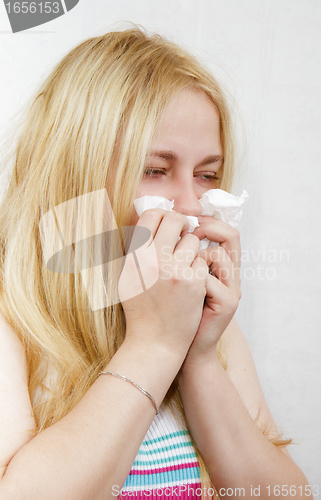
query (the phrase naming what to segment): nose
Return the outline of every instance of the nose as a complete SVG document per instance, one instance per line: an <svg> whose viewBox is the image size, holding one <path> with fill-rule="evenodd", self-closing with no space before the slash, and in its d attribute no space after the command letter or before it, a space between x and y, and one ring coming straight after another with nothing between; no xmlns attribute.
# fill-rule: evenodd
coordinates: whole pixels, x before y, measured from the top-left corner
<svg viewBox="0 0 321 500"><path fill-rule="evenodd" d="M194 183L193 179L177 179L174 186L172 188L172 195L170 199L174 199L174 210L181 213L185 215L199 216L203 210L198 197L195 187Z"/></svg>

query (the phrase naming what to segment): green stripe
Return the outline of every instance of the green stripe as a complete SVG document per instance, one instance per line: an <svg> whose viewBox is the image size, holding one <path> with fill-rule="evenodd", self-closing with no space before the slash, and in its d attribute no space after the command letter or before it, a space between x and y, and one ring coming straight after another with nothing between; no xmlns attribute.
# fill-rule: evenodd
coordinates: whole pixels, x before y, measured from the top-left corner
<svg viewBox="0 0 321 500"><path fill-rule="evenodd" d="M184 455L180 455L159 459L148 461L143 461L135 460L133 464L133 466L146 466L157 465L172 462L176 460L197 458L196 457L196 453L195 452L193 453L189 453Z"/></svg>
<svg viewBox="0 0 321 500"><path fill-rule="evenodd" d="M193 446L191 442L182 442L184 443L180 443L172 445L171 445L161 448L150 450L145 451L141 450L138 451L138 455L149 455L160 452L165 452L169 450L176 449L182 447L188 447Z"/></svg>
<svg viewBox="0 0 321 500"><path fill-rule="evenodd" d="M189 434L187 430L181 430L183 431L178 431L156 438L149 440L143 441L142 444L143 445L151 444L154 443L175 437Z"/></svg>

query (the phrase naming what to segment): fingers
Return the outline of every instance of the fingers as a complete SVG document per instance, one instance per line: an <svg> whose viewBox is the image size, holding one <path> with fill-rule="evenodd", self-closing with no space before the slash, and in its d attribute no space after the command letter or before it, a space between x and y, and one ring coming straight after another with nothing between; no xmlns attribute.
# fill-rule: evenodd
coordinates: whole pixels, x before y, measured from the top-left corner
<svg viewBox="0 0 321 500"><path fill-rule="evenodd" d="M146 210L139 219L137 226L145 227L149 229L157 251L160 251L165 245L172 253L174 249L182 231L187 230L189 226L189 223L187 217L177 212L171 212L157 208L155 209Z"/></svg>
<svg viewBox="0 0 321 500"><path fill-rule="evenodd" d="M176 262L181 263L183 267L189 267L192 263L197 255L199 251L200 241L197 236L190 234L192 233L188 233L184 236L183 236L176 246L173 255L173 257Z"/></svg>
<svg viewBox="0 0 321 500"><path fill-rule="evenodd" d="M194 273L196 278L203 281L204 291L204 298L206 297L207 291L207 284L210 276L208 272L208 267L204 259L198 256L194 259L194 260L191 267Z"/></svg>
<svg viewBox="0 0 321 500"><path fill-rule="evenodd" d="M206 303L211 310L217 313L224 310L229 319L235 312L238 306L239 301L241 297L241 293L239 283L240 283L238 270L235 270L233 263L223 248L219 246L211 249L203 250L197 254L202 257L213 273L216 275L214 276L209 275L206 286Z"/></svg>
<svg viewBox="0 0 321 500"><path fill-rule="evenodd" d="M215 218L205 216L200 219L200 226L195 229L192 234L196 235L200 240L206 238L211 241L214 241L220 244L220 246L224 248L236 268L240 268L241 251L240 238L238 231L227 224Z"/></svg>
<svg viewBox="0 0 321 500"><path fill-rule="evenodd" d="M160 265L171 262L171 265L176 266L177 270L186 268L191 266L197 256L204 259L211 271L225 287L239 291L240 283L240 255L241 251L238 231L223 222L211 217L203 217L200 226L191 233L186 232L189 226L188 219L184 215L177 212L171 212L160 209L152 209L144 212L136 225L147 227L150 231L158 255L160 259ZM218 242L220 246L199 251L199 240L205 238ZM210 275L210 284L215 278ZM181 234L185 235L177 243Z"/></svg>
<svg viewBox="0 0 321 500"><path fill-rule="evenodd" d="M203 250L198 253L198 256L204 259L210 269L211 273L216 276L210 276L212 282L217 278L221 283L227 287L232 290L239 290L240 284L240 268L235 266L230 257L222 246L217 246L219 247L210 248Z"/></svg>
<svg viewBox="0 0 321 500"><path fill-rule="evenodd" d="M239 301L241 297L240 288L235 288L231 289L227 287L220 281L212 276L210 274L206 286L206 302L209 307L214 310L218 307L223 308L224 306L225 312L229 315L234 314L238 306Z"/></svg>

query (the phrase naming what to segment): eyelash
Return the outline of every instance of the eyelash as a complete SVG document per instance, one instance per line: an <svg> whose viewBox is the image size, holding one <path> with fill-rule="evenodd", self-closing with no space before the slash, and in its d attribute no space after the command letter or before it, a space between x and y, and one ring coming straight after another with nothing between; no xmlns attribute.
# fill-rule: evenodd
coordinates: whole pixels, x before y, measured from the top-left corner
<svg viewBox="0 0 321 500"><path fill-rule="evenodd" d="M152 177L157 177L160 175L166 175L166 173L164 170L158 169L148 168L150 169L145 169L144 176ZM204 178L205 182L210 182L214 180L220 180L214 172L212 176L212 174L204 174L198 177Z"/></svg>
<svg viewBox="0 0 321 500"><path fill-rule="evenodd" d="M165 171L159 169L155 169L149 168L144 170L144 176L151 176L155 174L164 174L165 176Z"/></svg>
<svg viewBox="0 0 321 500"><path fill-rule="evenodd" d="M199 176L205 179L206 181L219 180L219 178L214 172L214 175L210 174L206 174Z"/></svg>

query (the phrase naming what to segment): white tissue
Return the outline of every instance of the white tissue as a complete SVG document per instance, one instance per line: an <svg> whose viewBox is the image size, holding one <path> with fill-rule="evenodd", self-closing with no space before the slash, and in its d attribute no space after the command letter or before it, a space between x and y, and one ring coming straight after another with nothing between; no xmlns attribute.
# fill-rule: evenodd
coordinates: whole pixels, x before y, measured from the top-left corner
<svg viewBox="0 0 321 500"><path fill-rule="evenodd" d="M226 223L235 228L240 220L242 215L242 208L245 201L248 197L248 193L244 190L240 196L235 196L220 189L211 189L203 194L199 201L203 209L200 215L212 216ZM135 200L134 201L134 205L139 218L145 210L153 208L161 208L169 211L173 211L174 204L174 200L171 201L161 196L144 196ZM187 216L190 226L189 224L188 232L193 232L195 228L199 226L198 219L196 216ZM206 238L200 241L200 250L219 245L215 242L211 242Z"/></svg>

